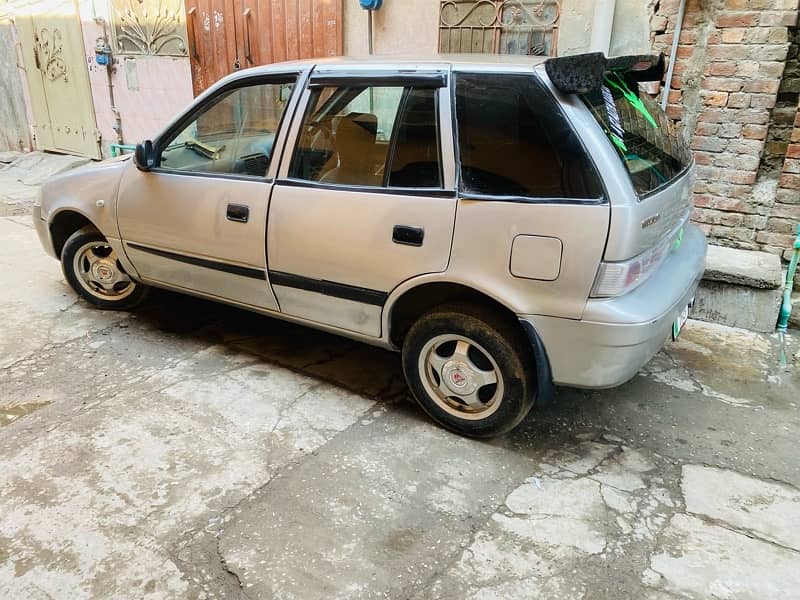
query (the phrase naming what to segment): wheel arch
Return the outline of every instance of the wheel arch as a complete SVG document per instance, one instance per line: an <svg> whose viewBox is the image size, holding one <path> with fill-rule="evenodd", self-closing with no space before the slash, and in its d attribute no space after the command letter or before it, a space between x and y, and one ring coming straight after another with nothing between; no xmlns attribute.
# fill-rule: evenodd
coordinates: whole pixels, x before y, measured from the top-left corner
<svg viewBox="0 0 800 600"><path fill-rule="evenodd" d="M452 302L470 302L495 310L514 323L521 335L530 343L534 364L529 366L535 371L537 393L536 406L541 408L550 402L554 393L550 365L546 349L540 337L530 322L520 320L514 311L497 298L463 283L441 280L427 280L395 292L387 303L388 309L384 318L386 340L393 348L401 348L406 334L416 319L426 312L437 306Z"/></svg>
<svg viewBox="0 0 800 600"><path fill-rule="evenodd" d="M77 231L87 226L91 226L100 231L98 227L85 214L73 209L65 209L60 211L51 218L49 225L49 230L54 251L57 257L60 258L64 245L69 237Z"/></svg>

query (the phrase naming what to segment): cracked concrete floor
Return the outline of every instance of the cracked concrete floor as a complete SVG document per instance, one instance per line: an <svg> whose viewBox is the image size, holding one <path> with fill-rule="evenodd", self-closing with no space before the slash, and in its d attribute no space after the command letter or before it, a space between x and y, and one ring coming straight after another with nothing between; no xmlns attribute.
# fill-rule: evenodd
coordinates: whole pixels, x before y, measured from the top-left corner
<svg viewBox="0 0 800 600"><path fill-rule="evenodd" d="M531 416L514 434L488 443L462 439L433 426L408 398L397 355L227 307L167 293L156 293L147 306L133 314L94 311L78 301L63 281L57 262L43 255L27 217L0 218L0 598L399 598L611 598L800 598L800 466L796 452L799 429L797 371L778 369L774 338L692 321L679 343L670 344L637 378L619 389L600 392L559 389L553 405Z"/></svg>

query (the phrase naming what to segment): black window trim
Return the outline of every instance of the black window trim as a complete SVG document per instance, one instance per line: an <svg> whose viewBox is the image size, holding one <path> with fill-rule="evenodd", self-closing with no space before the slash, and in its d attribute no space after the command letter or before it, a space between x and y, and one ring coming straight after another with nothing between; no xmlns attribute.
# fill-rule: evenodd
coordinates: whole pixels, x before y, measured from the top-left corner
<svg viewBox="0 0 800 600"><path fill-rule="evenodd" d="M450 198L458 197L457 189L448 189L443 186L427 188L402 187L390 187L386 185L387 180L386 167L382 185L373 186L312 181L289 176L276 179L275 184L293 187L301 187L347 191L358 193L373 193ZM330 82L323 86L313 86L313 72L306 89L311 93L314 87L353 87L367 89L377 87L403 87L403 92L390 140L390 146L387 152L387 162L390 154L393 156L396 143L396 131L399 118L413 84L389 83L385 85L372 83L373 79L369 79L370 83L366 85L351 85L353 81L370 76L367 72L352 76L338 75L335 79L331 76ZM444 185L444 164L441 120L442 118L438 92L434 96L437 150L439 166L439 179ZM288 148L289 152L287 170L291 173L293 163L302 135L302 129L308 114L297 115L300 120L298 132L293 141L293 147ZM435 90L447 86L447 74L443 72L445 85L435 86ZM307 112L311 105L311 98L304 110ZM407 78L402 81L413 81ZM455 112L453 107L451 114Z"/></svg>
<svg viewBox="0 0 800 600"><path fill-rule="evenodd" d="M450 89L450 97L452 121L451 125L454 144L455 173L456 187L458 198L467 200L535 204L545 204L600 205L609 204L609 196L606 186L596 162L586 146L581 136L575 132L577 138L585 154L589 159L592 165L603 192L602 197L592 199L497 195L475 193L463 189L461 156L458 121L457 98L457 88L459 75L484 75L488 77L505 75L516 76L532 76L542 88L550 95L556 108L574 131L572 122L561 108L559 99L552 91L550 87L535 70L524 72L513 70L492 71L460 70L453 72L453 79Z"/></svg>
<svg viewBox="0 0 800 600"><path fill-rule="evenodd" d="M312 71L308 84L308 88L321 87L341 87L343 82L350 82L362 80L368 82L365 87L407 87L430 88L443 88L448 86L448 71L436 69L427 71L377 70L323 71Z"/></svg>
<svg viewBox="0 0 800 600"><path fill-rule="evenodd" d="M304 71L298 70L275 73L254 75L235 79L216 90L201 102L198 103L160 134L153 142L157 162L150 172L188 176L269 183L274 180L266 175L276 158L275 150L280 134L284 126L288 126L291 120L286 117L293 99L303 91ZM290 84L294 85L291 94L276 130L272 156L264 176L257 176L234 173L230 173L207 171L191 171L161 166L161 156L168 143L163 140L171 141L202 113L215 104L231 92L241 88L252 87L269 83Z"/></svg>
<svg viewBox="0 0 800 600"><path fill-rule="evenodd" d="M351 184L342 184L304 180L290 177L279 178L275 181L275 185L282 185L288 187L293 187L319 189L338 191L345 191L353 193L388 194L411 196L453 198L457 197L457 191L453 189L437 188L381 187L383 186L367 186Z"/></svg>

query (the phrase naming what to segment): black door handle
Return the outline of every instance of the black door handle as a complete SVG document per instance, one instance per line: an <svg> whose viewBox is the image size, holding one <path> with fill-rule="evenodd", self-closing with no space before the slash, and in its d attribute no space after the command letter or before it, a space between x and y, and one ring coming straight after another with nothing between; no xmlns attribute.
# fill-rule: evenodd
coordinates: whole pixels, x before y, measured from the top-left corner
<svg viewBox="0 0 800 600"><path fill-rule="evenodd" d="M227 204L227 211L226 215L228 220L238 222L246 223L249 218L249 207L244 205L232 204Z"/></svg>
<svg viewBox="0 0 800 600"><path fill-rule="evenodd" d="M419 227L415 227L403 225L396 225L393 229L392 241L398 244L416 246L422 246L424 238L424 229Z"/></svg>

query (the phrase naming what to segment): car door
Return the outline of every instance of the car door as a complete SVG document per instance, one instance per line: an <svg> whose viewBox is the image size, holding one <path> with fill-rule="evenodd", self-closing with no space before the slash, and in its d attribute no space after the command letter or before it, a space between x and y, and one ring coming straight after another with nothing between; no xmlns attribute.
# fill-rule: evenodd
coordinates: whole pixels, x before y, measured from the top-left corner
<svg viewBox="0 0 800 600"><path fill-rule="evenodd" d="M404 280L423 274L447 270L455 217L456 201L447 71L441 70L393 74L366 72L345 75L335 70L313 73L300 104L290 138L297 141L286 155L272 194L268 224L269 276L282 313L376 337L381 336L381 312L389 292Z"/></svg>
<svg viewBox="0 0 800 600"><path fill-rule="evenodd" d="M152 171L140 171L131 163L122 178L118 199L118 223L126 254L143 280L261 308L277 310L278 305L266 279L265 235L270 190L285 136L284 116L291 113L298 98L293 92L300 74L281 72L237 79L220 86L206 95L155 142L156 162Z"/></svg>

